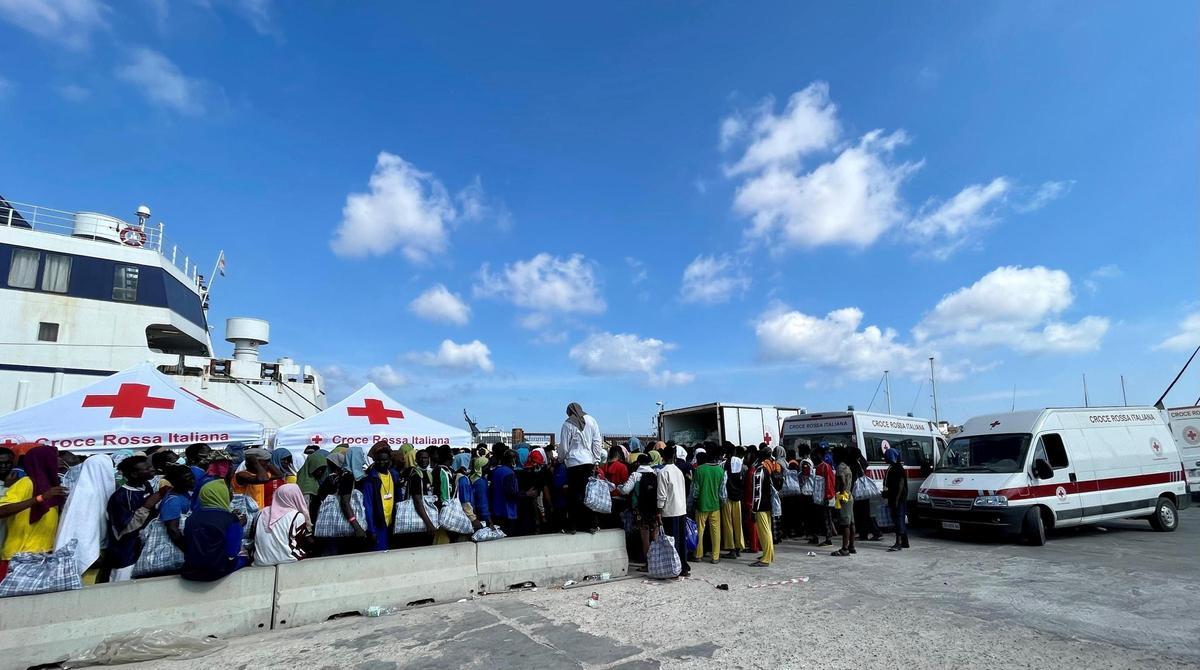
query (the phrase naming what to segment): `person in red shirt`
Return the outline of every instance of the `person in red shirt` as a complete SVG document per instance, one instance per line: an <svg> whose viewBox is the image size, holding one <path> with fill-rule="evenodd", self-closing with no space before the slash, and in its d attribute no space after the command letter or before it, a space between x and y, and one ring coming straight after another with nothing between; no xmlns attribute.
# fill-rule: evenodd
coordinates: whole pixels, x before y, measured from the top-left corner
<svg viewBox="0 0 1200 670"><path fill-rule="evenodd" d="M621 528L621 514L627 506L627 499L620 493L620 487L628 481L630 474L624 450L619 445L609 449L607 462L599 467L599 475L612 485L611 495L613 496L611 513L603 520L606 528Z"/></svg>
<svg viewBox="0 0 1200 670"><path fill-rule="evenodd" d="M816 504L814 538L810 543L816 544L815 536L819 533L820 527L824 526L825 539L819 546L832 546L832 523L829 504L834 497L835 487L834 471L827 458L829 451L827 444L823 442L812 450L812 460L817 463L815 475L823 478L823 500L819 503L814 499Z"/></svg>

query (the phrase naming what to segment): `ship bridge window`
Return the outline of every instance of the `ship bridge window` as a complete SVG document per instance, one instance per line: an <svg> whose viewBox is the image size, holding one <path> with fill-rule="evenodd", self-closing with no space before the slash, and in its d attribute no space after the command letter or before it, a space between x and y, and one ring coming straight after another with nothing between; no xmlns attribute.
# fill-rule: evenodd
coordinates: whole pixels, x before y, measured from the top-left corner
<svg viewBox="0 0 1200 670"><path fill-rule="evenodd" d="M8 277L8 286L15 288L35 289L40 258L40 252L27 249L13 249L12 256Z"/></svg>
<svg viewBox="0 0 1200 670"><path fill-rule="evenodd" d="M70 256L51 253L47 253L43 267L42 278L42 290L57 293L67 293L68 289L72 260Z"/></svg>
<svg viewBox="0 0 1200 670"><path fill-rule="evenodd" d="M114 300L130 302L136 302L139 277L139 266L117 265L115 271L112 297Z"/></svg>
<svg viewBox="0 0 1200 670"><path fill-rule="evenodd" d="M156 352L175 355L182 355L206 357L210 355L206 344L197 340L168 324L152 324L146 328L147 347Z"/></svg>

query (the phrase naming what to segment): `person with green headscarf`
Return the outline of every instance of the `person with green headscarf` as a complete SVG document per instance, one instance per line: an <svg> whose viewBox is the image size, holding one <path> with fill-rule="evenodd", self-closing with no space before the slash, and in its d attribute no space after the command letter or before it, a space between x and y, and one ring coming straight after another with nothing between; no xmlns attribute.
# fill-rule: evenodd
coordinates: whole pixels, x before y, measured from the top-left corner
<svg viewBox="0 0 1200 670"><path fill-rule="evenodd" d="M481 525L491 525L491 515L489 499L489 485L488 480L484 475L484 471L489 461L486 456L475 456L471 463L471 469L468 476L472 499L472 509L474 520Z"/></svg>
<svg viewBox="0 0 1200 670"><path fill-rule="evenodd" d="M184 566L181 572L182 578L194 581L215 581L245 566L248 562L248 557L241 554L243 531L242 524L231 511L231 493L225 481L209 481L198 493L199 510L189 516L184 532Z"/></svg>
<svg viewBox="0 0 1200 670"><path fill-rule="evenodd" d="M327 460L329 453L321 448L307 456L296 476L296 481L310 507L319 490L320 484L327 470Z"/></svg>

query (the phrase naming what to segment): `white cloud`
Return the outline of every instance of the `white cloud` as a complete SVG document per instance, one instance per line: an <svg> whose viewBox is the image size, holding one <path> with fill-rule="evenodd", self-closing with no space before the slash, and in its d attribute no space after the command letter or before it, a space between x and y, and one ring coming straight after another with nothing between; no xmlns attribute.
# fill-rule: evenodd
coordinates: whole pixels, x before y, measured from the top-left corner
<svg viewBox="0 0 1200 670"><path fill-rule="evenodd" d="M907 162L897 163L890 160L894 149L908 141L902 130L886 136L878 130L865 134L858 143L842 150L837 157L805 174L778 166L771 166L740 184L735 195L734 211L752 219L747 236L770 245L776 250L788 247L814 247L833 244L842 244L860 248L869 246L888 230L906 218L906 207L899 188L922 164Z"/></svg>
<svg viewBox="0 0 1200 670"><path fill-rule="evenodd" d="M682 372L674 372L667 370L650 374L647 383L653 387L661 387L686 385L692 383L695 379L695 375L690 373Z"/></svg>
<svg viewBox="0 0 1200 670"><path fill-rule="evenodd" d="M734 175L770 168L793 166L805 155L831 148L839 136L839 125L837 119L837 107L830 101L828 83L817 81L790 96L786 109L779 115L774 114L774 100L768 99L761 104L755 118L748 122L737 116L727 117L721 124L720 138L722 149L728 148L736 140L748 134L749 142L741 158L727 170L727 174Z"/></svg>
<svg viewBox="0 0 1200 670"><path fill-rule="evenodd" d="M234 4L235 10L245 18L257 32L263 35L274 35L278 33L273 18L274 12L271 0L237 0Z"/></svg>
<svg viewBox="0 0 1200 670"><path fill-rule="evenodd" d="M118 78L137 87L150 102L186 115L197 116L205 112L206 85L202 80L185 76L176 65L161 53L147 48L134 48L125 63L117 68L115 73Z"/></svg>
<svg viewBox="0 0 1200 670"><path fill-rule="evenodd" d="M912 234L918 243L934 245L927 253L938 259L945 259L969 240L974 232L992 225L997 219L997 208L1011 189L1011 183L1003 177L999 177L986 184L975 184L966 187L946 202L931 201L923 207L917 217L906 225L906 230Z"/></svg>
<svg viewBox="0 0 1200 670"><path fill-rule="evenodd" d="M1075 183L1074 179L1062 181L1047 181L1040 185L1037 191L1026 201L1013 206L1015 210L1022 213L1031 212L1040 209L1051 202L1068 194Z"/></svg>
<svg viewBox="0 0 1200 670"><path fill-rule="evenodd" d="M1120 267L1114 264L1107 264L1092 271L1082 283L1085 288L1092 294L1097 293L1102 282L1107 280L1120 278L1124 274Z"/></svg>
<svg viewBox="0 0 1200 670"><path fill-rule="evenodd" d="M1058 314L1071 305L1074 299L1069 274L1060 270L1053 270L1040 266L1025 268L1018 266L1003 266L992 271L971 285L944 296L913 331L920 340L952 332L977 329L987 324L1004 323L1025 326L1036 324L1048 316Z"/></svg>
<svg viewBox="0 0 1200 670"><path fill-rule="evenodd" d="M57 91L62 98L71 102L81 102L87 100L90 96L90 91L86 88L73 84L67 84L57 88Z"/></svg>
<svg viewBox="0 0 1200 670"><path fill-rule="evenodd" d="M0 0L0 20L4 20L41 38L56 42L72 49L86 49L90 44L92 33L108 28L107 17L112 8L99 0Z"/></svg>
<svg viewBox="0 0 1200 670"><path fill-rule="evenodd" d="M435 176L420 170L399 156L381 151L369 181L370 193L349 193L342 213L343 218L330 245L335 254L345 257L360 257L385 254L398 247L409 261L422 262L446 250L450 228L460 217L447 190Z"/></svg>
<svg viewBox="0 0 1200 670"><path fill-rule="evenodd" d="M396 370L390 365L380 365L372 368L367 376L369 380L382 388L392 388L405 385L408 381L407 377L403 374Z"/></svg>
<svg viewBox="0 0 1200 670"><path fill-rule="evenodd" d="M465 325L470 320L470 308L458 295L451 292L442 284L437 284L420 295L409 304L410 311L422 318L430 321L448 323L459 325Z"/></svg>
<svg viewBox="0 0 1200 670"><path fill-rule="evenodd" d="M644 262L630 256L626 256L624 260L629 269L629 274L630 280L633 285L637 285L646 280L648 275Z"/></svg>
<svg viewBox="0 0 1200 670"><path fill-rule="evenodd" d="M478 370L485 372L493 372L494 366L490 357L490 349L481 340L474 340L468 343L458 344L446 338L436 352L424 352L408 354L409 360L423 365L463 371Z"/></svg>
<svg viewBox="0 0 1200 670"><path fill-rule="evenodd" d="M665 352L674 349L676 345L653 338L641 338L635 334L625 333L616 334L605 332L592 334L569 350L569 358L576 363L583 374L596 376L634 374L647 374L647 384L658 386L689 384L695 376L684 372L659 371L659 367L663 364Z"/></svg>
<svg viewBox="0 0 1200 670"><path fill-rule="evenodd" d="M927 354L898 341L895 329L869 325L860 329L864 314L854 306L833 311L821 318L785 308L772 309L757 319L756 332L761 354L765 360L795 362L813 366L857 380L879 377L884 370L915 377L924 376Z"/></svg>
<svg viewBox="0 0 1200 670"><path fill-rule="evenodd" d="M742 274L731 257L724 255L719 257L713 256L698 256L686 267L682 275L681 298L684 302L716 304L728 301L734 293L745 292L751 285L750 277Z"/></svg>
<svg viewBox="0 0 1200 670"><path fill-rule="evenodd" d="M532 312L521 318L520 323L528 328L540 328L550 323L550 314L594 314L603 312L607 306L600 294L592 263L579 253L563 259L546 253L541 253L530 259L507 264L497 273L491 272L489 265L485 263L479 274L479 280L474 289L476 296L501 298Z"/></svg>
<svg viewBox="0 0 1200 670"><path fill-rule="evenodd" d="M1200 345L1200 311L1188 315L1180 322L1177 332L1157 344L1154 349L1158 350L1179 351L1189 351Z"/></svg>
<svg viewBox="0 0 1200 670"><path fill-rule="evenodd" d="M943 297L912 331L918 342L936 340L939 344L969 347L1005 346L1026 353L1060 352L1066 353L1096 350L1111 324L1106 317L1088 316L1073 324L1056 320L1074 301L1070 278L1066 272L1041 267L1004 266L993 270L976 282Z"/></svg>

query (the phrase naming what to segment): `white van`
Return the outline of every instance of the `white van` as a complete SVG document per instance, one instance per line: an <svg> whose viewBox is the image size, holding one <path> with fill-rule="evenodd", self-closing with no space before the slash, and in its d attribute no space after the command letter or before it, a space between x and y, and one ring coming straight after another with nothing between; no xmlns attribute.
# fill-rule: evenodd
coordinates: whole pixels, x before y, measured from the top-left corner
<svg viewBox="0 0 1200 670"><path fill-rule="evenodd" d="M887 470L882 447L885 443L900 450L909 483L909 498L915 499L919 488L931 472L946 444L941 432L928 419L849 410L845 412L835 412L793 415L783 420L781 431L781 444L787 449L793 449L800 446L810 448L825 442L829 447L858 446L869 463L867 474L881 482ZM909 507L910 517L917 511Z"/></svg>
<svg viewBox="0 0 1200 670"><path fill-rule="evenodd" d="M1122 407L1118 408L1057 408L982 416L967 421L962 432L953 436L940 462L918 492L918 505L923 517L942 529L987 528L1019 534L1029 543L1043 546L1047 528L1073 526L1124 518L1145 518L1158 531L1172 531L1179 525L1178 509L1189 504L1179 453L1163 412L1153 407Z"/></svg>
<svg viewBox="0 0 1200 670"><path fill-rule="evenodd" d="M1186 475L1189 491L1194 498L1200 494L1200 406L1169 408L1168 414L1171 430L1176 442Z"/></svg>

